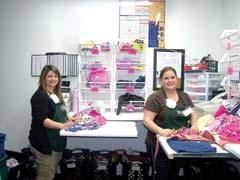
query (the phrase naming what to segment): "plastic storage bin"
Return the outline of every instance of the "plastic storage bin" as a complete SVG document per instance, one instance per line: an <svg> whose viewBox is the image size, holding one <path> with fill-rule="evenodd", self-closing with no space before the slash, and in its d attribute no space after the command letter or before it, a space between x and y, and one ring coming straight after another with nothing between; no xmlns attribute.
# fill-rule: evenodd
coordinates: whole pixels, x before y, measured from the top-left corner
<svg viewBox="0 0 240 180"><path fill-rule="evenodd" d="M0 179L3 180L7 180L8 179L7 174L8 176L8 170L7 169L6 162L7 156L4 156L4 157L0 159Z"/></svg>
<svg viewBox="0 0 240 180"><path fill-rule="evenodd" d="M218 108L219 108L220 104L211 102L209 101L205 101L207 102L196 103L195 105L195 109L199 115L199 117L210 114L210 115L214 115L214 114Z"/></svg>
<svg viewBox="0 0 240 180"><path fill-rule="evenodd" d="M0 159L2 159L5 155L5 147L4 149L5 145L5 142L6 134L2 133L0 133Z"/></svg>

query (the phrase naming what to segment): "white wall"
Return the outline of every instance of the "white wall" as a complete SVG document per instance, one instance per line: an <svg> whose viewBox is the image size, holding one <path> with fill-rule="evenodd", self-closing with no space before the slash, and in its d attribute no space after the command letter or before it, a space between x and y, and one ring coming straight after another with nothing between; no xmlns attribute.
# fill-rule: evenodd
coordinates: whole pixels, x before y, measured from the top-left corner
<svg viewBox="0 0 240 180"><path fill-rule="evenodd" d="M1 24L0 33L0 42L1 63L0 70L1 88L0 97L2 104L0 109L1 119L0 132L7 133L7 139L5 143L6 148L11 149L20 149L28 145L28 134L31 118L30 99L33 93L37 89L38 78L31 78L31 54L39 54L52 51L57 51L71 53L77 53L78 47L78 40L79 38L88 36L92 38L98 37L105 38L116 38L118 35L118 0L101 1L93 0L86 1L70 0L4 0L0 2L0 20Z"/></svg>
<svg viewBox="0 0 240 180"><path fill-rule="evenodd" d="M222 0L213 0L209 1L207 0L195 1L183 0L179 1L175 0L167 0L166 11L166 48L181 48L186 49L187 58L201 58L209 53L211 53L214 58L218 59L221 52L219 52L219 44L222 42L219 42L218 38L222 30Z"/></svg>
<svg viewBox="0 0 240 180"><path fill-rule="evenodd" d="M118 37L118 0L91 0L87 1L69 0L2 0L0 3L0 20L1 24L0 33L0 51L1 55L0 78L1 82L0 97L2 104L0 110L1 119L0 122L0 132L7 133L7 138L5 142L6 149L19 150L28 145L28 134L31 118L30 99L37 86L38 78L31 78L30 59L32 54L44 53L50 51L63 51L69 53L77 53L77 45L79 37L90 38L107 38L109 39ZM239 25L239 21L240 13L237 8L240 4L239 0L203 0L199 1L185 0L166 0L166 48L186 48L186 55L190 58L201 58L209 53L216 59L220 59L222 54L222 44L218 39L224 27L235 28ZM132 140L116 142L126 146L140 149L144 147L144 137L145 129L138 122L138 127L140 136L134 144ZM72 147L81 143L86 144L97 144L98 139L89 141L88 139L81 139L76 145L76 140L69 142ZM151 71L152 63L152 56L147 57L148 66ZM150 87L152 83L151 75L146 79L149 79Z"/></svg>
<svg viewBox="0 0 240 180"><path fill-rule="evenodd" d="M223 9L224 15L222 15L223 21L223 29L234 29L240 26L240 13L239 9L240 5L240 1L238 0L224 0L224 4Z"/></svg>

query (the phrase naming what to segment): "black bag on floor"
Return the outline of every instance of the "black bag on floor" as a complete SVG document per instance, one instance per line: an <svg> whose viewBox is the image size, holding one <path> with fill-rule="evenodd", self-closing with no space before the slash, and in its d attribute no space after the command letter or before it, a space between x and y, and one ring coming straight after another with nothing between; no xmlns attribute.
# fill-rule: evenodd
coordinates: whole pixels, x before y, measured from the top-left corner
<svg viewBox="0 0 240 180"><path fill-rule="evenodd" d="M91 164L94 170L94 180L112 180L116 179L116 175L117 175L116 171L117 165L119 162L117 151L104 150L100 150L98 151L93 151L92 153Z"/></svg>
<svg viewBox="0 0 240 180"><path fill-rule="evenodd" d="M64 178L62 179L73 180L92 180L93 178L93 170L90 164L90 151L89 149L85 149L77 148L71 150L67 149L64 151L62 161L61 159L60 164L61 176Z"/></svg>
<svg viewBox="0 0 240 180"><path fill-rule="evenodd" d="M32 153L31 152L30 148L24 148L19 152L10 150L6 150L6 153L8 157L8 159L12 158L18 161L18 165L9 168L8 176L8 180L35 180L37 175L37 164L35 159Z"/></svg>
<svg viewBox="0 0 240 180"><path fill-rule="evenodd" d="M124 180L145 180L149 177L148 176L150 165L150 159L147 154L146 152L136 151L127 151L122 154L120 162L122 163L122 173Z"/></svg>

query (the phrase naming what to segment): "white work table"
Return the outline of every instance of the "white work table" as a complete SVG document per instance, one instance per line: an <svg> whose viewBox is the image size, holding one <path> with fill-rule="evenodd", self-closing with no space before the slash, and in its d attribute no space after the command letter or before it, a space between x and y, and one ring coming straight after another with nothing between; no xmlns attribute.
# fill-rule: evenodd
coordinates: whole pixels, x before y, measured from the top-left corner
<svg viewBox="0 0 240 180"><path fill-rule="evenodd" d="M240 159L240 144L226 144L222 147L225 147L223 148L230 152L235 156Z"/></svg>
<svg viewBox="0 0 240 180"><path fill-rule="evenodd" d="M225 144L223 147L224 149L231 153L236 157L239 159L240 159L240 144L228 143L229 144ZM215 137L216 144L217 142L219 145L220 140L218 135L213 136Z"/></svg>
<svg viewBox="0 0 240 180"><path fill-rule="evenodd" d="M212 144L212 146L216 147L217 151L218 152L208 153L201 152L197 153L187 152L183 152L179 153L175 151L169 146L167 142L166 137L160 136L158 136L158 139L161 146L165 152L169 159L180 158L231 158L232 156L233 155L221 147L217 144Z"/></svg>
<svg viewBox="0 0 240 180"><path fill-rule="evenodd" d="M86 137L111 137L136 138L138 137L138 133L136 125L136 123L132 121L129 122L125 121L107 121L105 125L102 125L99 129L87 130L79 130L75 132L70 131L63 129L60 131L60 135L63 136L67 136Z"/></svg>

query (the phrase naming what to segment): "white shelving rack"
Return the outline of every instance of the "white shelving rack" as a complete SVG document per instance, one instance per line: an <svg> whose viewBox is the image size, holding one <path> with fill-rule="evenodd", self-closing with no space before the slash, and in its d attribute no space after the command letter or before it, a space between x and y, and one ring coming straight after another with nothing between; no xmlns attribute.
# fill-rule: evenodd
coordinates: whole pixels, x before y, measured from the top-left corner
<svg viewBox="0 0 240 180"><path fill-rule="evenodd" d="M93 103L97 103L99 107L100 106L104 106L104 110L109 112L113 111L112 106L112 91L113 87L112 80L113 74L112 70L113 62L113 46L110 44L79 44L79 73L78 77L79 85L79 96L78 94L79 102L79 111L85 108Z"/></svg>
<svg viewBox="0 0 240 180"><path fill-rule="evenodd" d="M127 50L124 50L124 46L128 46L128 43L124 42L118 42L116 46L115 58L114 63L114 93L115 97L114 102L114 111L118 113L119 104L121 103L119 101L121 97L125 98L130 94L136 97L141 97L145 99L146 93L145 79L146 75L146 66L145 62L146 56L145 49L145 45L139 45L131 51ZM145 100L138 98L131 98L127 103L123 102L123 104L121 108L121 112L127 112L132 111L137 112L143 110L144 102Z"/></svg>
<svg viewBox="0 0 240 180"><path fill-rule="evenodd" d="M145 99L146 94L145 79L145 45L140 46L135 44L135 48L131 43L94 43L92 42L88 44L84 43L79 43L78 47L79 55L79 73L78 77L79 85L79 92L78 96L79 100L79 110L83 109L90 104L95 103L103 109L104 113L112 113L116 114L119 103L119 97L123 96L127 93L141 97ZM144 100L140 101L128 100L128 103L122 103L121 112L136 112L143 109Z"/></svg>
<svg viewBox="0 0 240 180"><path fill-rule="evenodd" d="M235 104L236 104L236 101L239 101L240 95L240 44L240 28L236 28L238 29L224 30L221 35L220 38L224 45L224 53L221 62L226 69L226 75L222 84L224 87L226 91L228 96L228 100L232 109Z"/></svg>

